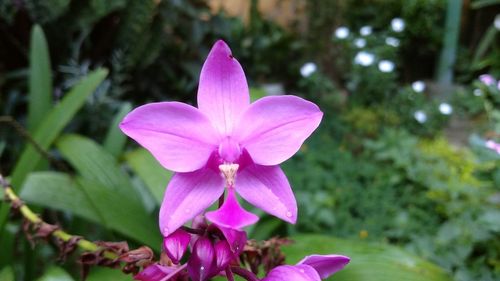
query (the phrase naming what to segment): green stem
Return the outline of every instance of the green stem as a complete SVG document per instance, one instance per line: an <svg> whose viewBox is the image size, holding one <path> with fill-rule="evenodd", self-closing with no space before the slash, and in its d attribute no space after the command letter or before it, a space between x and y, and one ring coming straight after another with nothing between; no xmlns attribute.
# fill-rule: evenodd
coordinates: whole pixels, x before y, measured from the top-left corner
<svg viewBox="0 0 500 281"><path fill-rule="evenodd" d="M12 188L4 179L0 174L0 183L4 190L5 197L10 201L12 205L17 206L23 217L31 223L35 225L46 224L46 223L26 205L22 201L17 195ZM85 251L94 252L105 249L92 242L85 239L81 239L77 241L77 246L81 249ZM65 242L69 241L76 236L68 233L62 230L55 230L51 235ZM103 253L103 257L113 260L118 258L118 255L110 251L105 250Z"/></svg>

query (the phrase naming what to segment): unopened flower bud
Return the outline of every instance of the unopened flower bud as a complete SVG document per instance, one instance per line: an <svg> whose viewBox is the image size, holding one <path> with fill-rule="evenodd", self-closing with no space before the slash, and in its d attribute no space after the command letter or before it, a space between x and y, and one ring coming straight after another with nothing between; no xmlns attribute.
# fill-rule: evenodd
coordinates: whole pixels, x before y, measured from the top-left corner
<svg viewBox="0 0 500 281"><path fill-rule="evenodd" d="M163 247L166 253L171 260L174 264L178 264L180 260L184 254L191 239L191 235L187 232L181 228L178 228L175 232L164 238Z"/></svg>

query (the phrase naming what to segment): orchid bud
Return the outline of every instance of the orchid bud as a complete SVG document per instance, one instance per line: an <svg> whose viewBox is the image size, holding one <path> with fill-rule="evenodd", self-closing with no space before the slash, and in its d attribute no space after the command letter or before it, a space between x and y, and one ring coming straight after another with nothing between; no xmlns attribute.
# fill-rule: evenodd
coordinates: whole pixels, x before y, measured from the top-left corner
<svg viewBox="0 0 500 281"><path fill-rule="evenodd" d="M245 231L243 231L231 228L220 226L212 223L211 227L216 229L221 232L225 239L228 243L230 247L231 252L236 256L239 256L243 250L247 240L247 236Z"/></svg>
<svg viewBox="0 0 500 281"><path fill-rule="evenodd" d="M175 264L179 264L179 262L186 250L191 238L191 235L183 229L179 228L175 232L168 236L164 238L163 247L166 253L171 260Z"/></svg>
<svg viewBox="0 0 500 281"><path fill-rule="evenodd" d="M215 269L215 251L211 241L206 237L200 237L194 245L193 249L192 254L188 262L188 272L191 279L195 281L204 281L208 279L213 276Z"/></svg>
<svg viewBox="0 0 500 281"><path fill-rule="evenodd" d="M221 240L216 243L214 247L215 253L215 259L217 272L219 272L223 270L228 266L235 256L233 254L230 249L230 247L227 241L223 241Z"/></svg>

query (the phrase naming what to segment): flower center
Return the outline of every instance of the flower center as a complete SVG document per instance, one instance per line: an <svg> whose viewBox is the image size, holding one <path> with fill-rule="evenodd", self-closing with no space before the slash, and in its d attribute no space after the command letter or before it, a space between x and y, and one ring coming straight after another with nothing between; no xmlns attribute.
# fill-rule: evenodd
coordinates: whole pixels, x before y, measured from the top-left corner
<svg viewBox="0 0 500 281"><path fill-rule="evenodd" d="M225 164L226 163L233 163L237 160L238 160L241 154L241 150L239 144L234 140L230 137L227 137L223 139L219 145L218 151L219 155Z"/></svg>

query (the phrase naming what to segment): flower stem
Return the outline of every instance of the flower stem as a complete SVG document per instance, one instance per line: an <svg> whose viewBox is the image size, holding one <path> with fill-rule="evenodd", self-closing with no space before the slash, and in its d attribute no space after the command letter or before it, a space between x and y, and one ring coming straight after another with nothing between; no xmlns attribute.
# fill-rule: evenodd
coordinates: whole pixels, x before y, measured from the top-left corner
<svg viewBox="0 0 500 281"><path fill-rule="evenodd" d="M35 225L49 224L44 221L27 206L17 195L13 190L9 183L0 174L0 184L4 190L5 198L10 201L12 206L19 209L23 217L31 223ZM94 252L101 250L103 250L103 248L96 244L90 241L83 239L79 239L77 243L78 247L85 251ZM65 242L67 242L76 237L62 230L58 229L51 233L51 235ZM110 251L103 251L103 257L113 260L118 258L118 255Z"/></svg>
<svg viewBox="0 0 500 281"><path fill-rule="evenodd" d="M228 266L225 271L227 279L229 280L227 281L234 281L234 276L230 268Z"/></svg>
<svg viewBox="0 0 500 281"><path fill-rule="evenodd" d="M251 272L243 268L239 267L231 267L231 271L237 275L247 280L248 281L259 281L259 279Z"/></svg>

